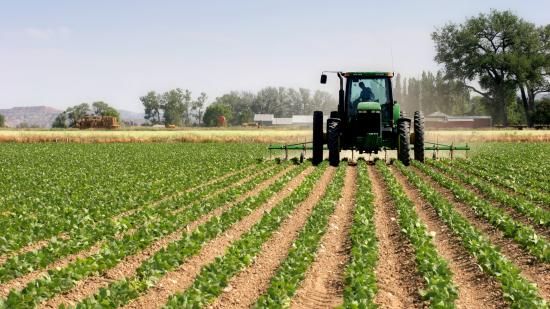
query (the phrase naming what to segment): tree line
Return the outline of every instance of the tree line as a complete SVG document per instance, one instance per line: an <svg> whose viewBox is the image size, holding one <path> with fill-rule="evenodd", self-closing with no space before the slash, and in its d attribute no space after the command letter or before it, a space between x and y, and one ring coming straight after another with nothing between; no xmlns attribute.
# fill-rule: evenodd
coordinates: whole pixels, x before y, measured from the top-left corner
<svg viewBox="0 0 550 309"><path fill-rule="evenodd" d="M428 71L423 71L420 78L412 77L402 77L401 74L397 74L393 83L393 91L394 99L400 104L402 108L407 114L412 115L415 111L420 110L427 114L439 111L451 115L456 115L475 114L481 112L471 100L469 90L460 81L445 79L441 70L434 74Z"/></svg>
<svg viewBox="0 0 550 309"><path fill-rule="evenodd" d="M180 88L176 88L161 94L154 91L150 91L144 96L139 98L144 107L145 117L152 125L160 124L180 126L188 126L194 123L201 124L203 113L207 98L207 94L203 92L193 101L191 92Z"/></svg>
<svg viewBox="0 0 550 309"><path fill-rule="evenodd" d="M145 117L152 124L158 124L182 126L196 125L217 126L219 116L224 116L229 125L238 125L253 122L254 114L272 114L276 117L289 117L300 114L312 114L314 110L322 110L328 112L336 108L337 102L328 92L320 91L313 92L308 89L301 88L297 89L281 87L265 87L256 93L244 91L232 91L216 98L212 103L205 108L207 96L204 92L193 101L190 91L178 88L161 94L154 91L149 92L140 98L144 107Z"/></svg>

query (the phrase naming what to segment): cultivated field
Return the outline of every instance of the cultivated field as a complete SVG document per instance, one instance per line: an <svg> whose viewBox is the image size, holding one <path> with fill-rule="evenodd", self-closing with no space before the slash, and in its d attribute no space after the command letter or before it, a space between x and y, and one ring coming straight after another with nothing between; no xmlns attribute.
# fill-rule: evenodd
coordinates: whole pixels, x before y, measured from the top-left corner
<svg viewBox="0 0 550 309"><path fill-rule="evenodd" d="M0 221L3 228L0 240L0 308L76 306L80 308L200 308L226 308L271 307L320 308L327 307L366 308L381 305L385 308L503 308L546 308L550 299L550 150L550 143L487 143L478 145L469 158L420 162L406 168L398 162L390 164L360 160L356 166L329 167L326 162L317 167L264 160L268 153L262 143L126 143L92 144L66 143L0 143Z"/></svg>

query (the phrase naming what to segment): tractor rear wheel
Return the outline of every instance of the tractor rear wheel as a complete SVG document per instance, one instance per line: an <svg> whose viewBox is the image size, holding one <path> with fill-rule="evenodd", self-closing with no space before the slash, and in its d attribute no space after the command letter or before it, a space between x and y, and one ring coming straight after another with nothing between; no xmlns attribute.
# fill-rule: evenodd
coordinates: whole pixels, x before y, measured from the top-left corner
<svg viewBox="0 0 550 309"><path fill-rule="evenodd" d="M340 160L340 154L339 131L339 126L340 120L336 118L329 118L327 121L328 148L329 150L329 162L331 166L338 167Z"/></svg>
<svg viewBox="0 0 550 309"><path fill-rule="evenodd" d="M421 162L424 162L424 114L420 111L416 111L414 114L414 159Z"/></svg>
<svg viewBox="0 0 550 309"><path fill-rule="evenodd" d="M323 161L323 111L314 111L313 116L313 147L312 164L315 166L319 164Z"/></svg>
<svg viewBox="0 0 550 309"><path fill-rule="evenodd" d="M398 127L398 148L397 150L398 160L402 162L406 166L410 165L410 155L409 151L410 145L410 138L409 134L410 130L410 120L405 118L400 118L397 123Z"/></svg>

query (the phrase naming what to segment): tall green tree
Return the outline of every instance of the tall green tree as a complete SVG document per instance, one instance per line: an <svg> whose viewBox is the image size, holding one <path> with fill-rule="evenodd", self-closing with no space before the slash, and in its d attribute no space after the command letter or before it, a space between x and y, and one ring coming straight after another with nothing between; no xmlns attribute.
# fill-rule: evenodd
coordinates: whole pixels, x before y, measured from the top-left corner
<svg viewBox="0 0 550 309"><path fill-rule="evenodd" d="M177 88L167 92L162 95L162 99L161 108L163 111L164 122L166 126L170 125L183 126L184 116L186 112L185 99L186 94L181 88Z"/></svg>
<svg viewBox="0 0 550 309"><path fill-rule="evenodd" d="M207 100L207 94L203 92L202 92L198 98L194 101L192 102L191 106L191 110L193 113L199 125L201 125L202 118L204 110L204 107Z"/></svg>
<svg viewBox="0 0 550 309"><path fill-rule="evenodd" d="M514 103L516 84L514 62L518 61L518 53L516 47L526 43L526 37L529 37L529 28L526 22L509 11L499 11L493 10L488 14L481 14L475 17L468 18L463 24L450 23L432 34L432 38L436 45L436 53L435 60L444 65L447 78L463 80L468 83L466 87L481 95L494 105L494 109L499 112L499 119L503 125L508 125L507 105ZM475 85L476 80L479 86Z"/></svg>
<svg viewBox="0 0 550 309"><path fill-rule="evenodd" d="M140 97L140 100L144 106L145 114L144 118L148 120L152 124L161 124L161 103L162 99L161 96L154 91L150 91L144 96Z"/></svg>
<svg viewBox="0 0 550 309"><path fill-rule="evenodd" d="M206 126L218 126L218 117L223 115L226 119L226 122L231 122L232 113L231 106L219 102L215 102L207 107L204 114L203 121Z"/></svg>
<svg viewBox="0 0 550 309"><path fill-rule="evenodd" d="M550 83L548 79L550 75L550 25L536 28L533 24L527 23L523 23L521 32L524 36L522 38L522 44L514 44L513 48L517 56L512 64L515 78L520 91L520 96L523 109L529 126L531 127L535 125L536 97L539 93L550 92Z"/></svg>
<svg viewBox="0 0 550 309"><path fill-rule="evenodd" d="M0 128L5 126L5 116L1 114L0 115Z"/></svg>
<svg viewBox="0 0 550 309"><path fill-rule="evenodd" d="M88 103L81 103L81 104L71 107L67 108L66 113L67 115L68 127L76 127L76 124L78 120L89 114L90 110L90 107Z"/></svg>
<svg viewBox="0 0 550 309"><path fill-rule="evenodd" d="M92 104L92 109L94 114L100 116L111 116L117 118L120 122L120 113L114 108L110 106L106 103L102 101L97 101L93 103Z"/></svg>
<svg viewBox="0 0 550 309"><path fill-rule="evenodd" d="M52 124L52 127L55 128L67 128L68 126L67 121L68 121L67 117L67 113L64 111L57 115Z"/></svg>
<svg viewBox="0 0 550 309"><path fill-rule="evenodd" d="M182 92L182 102L183 106L182 123L183 125L188 126L191 124L191 119L192 99L191 92L187 89Z"/></svg>

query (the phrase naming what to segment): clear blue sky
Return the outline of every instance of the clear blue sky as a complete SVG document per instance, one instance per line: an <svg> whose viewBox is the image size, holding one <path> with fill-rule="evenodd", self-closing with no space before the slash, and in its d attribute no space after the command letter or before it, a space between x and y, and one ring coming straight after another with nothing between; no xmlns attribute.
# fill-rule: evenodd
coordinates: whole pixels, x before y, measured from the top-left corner
<svg viewBox="0 0 550 309"><path fill-rule="evenodd" d="M175 87L188 88L197 96L202 90L208 93L209 101L229 90L257 90L268 85L322 89L336 93L334 84L322 87L318 82L321 70L393 70L409 76L418 76L422 70L437 70L437 65L433 62L434 51L430 33L447 22L461 22L467 17L492 9L509 9L529 21L539 24L550 23L550 1L343 1L217 1L16 1L0 0L0 108L34 105L46 105L62 108L82 102L103 100L119 108L142 111L138 97L150 90L164 91Z"/></svg>

